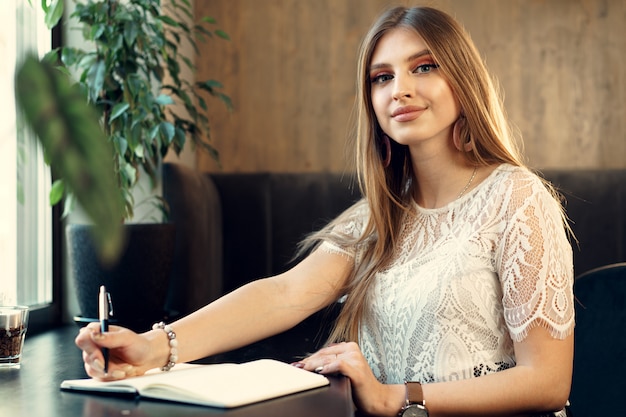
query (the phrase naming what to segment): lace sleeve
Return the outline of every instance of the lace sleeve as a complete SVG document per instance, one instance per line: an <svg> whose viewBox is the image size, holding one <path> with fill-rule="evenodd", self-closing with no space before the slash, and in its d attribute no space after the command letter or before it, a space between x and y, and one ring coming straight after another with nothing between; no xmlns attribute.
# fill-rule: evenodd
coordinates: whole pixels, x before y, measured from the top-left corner
<svg viewBox="0 0 626 417"><path fill-rule="evenodd" d="M572 250L565 231L559 205L538 178L513 179L513 184L506 193L504 208L506 212L507 222L502 239L500 250L498 267L503 293L504 316L513 341L521 341L526 337L530 329L539 325L548 329L553 337L563 339L572 332L574 324L573 287L573 269Z"/></svg>
<svg viewBox="0 0 626 417"><path fill-rule="evenodd" d="M331 225L329 232L325 235L321 245L321 248L327 251L341 254L353 258L357 257L356 243L363 231L369 215L369 211L365 201L361 200L336 219Z"/></svg>

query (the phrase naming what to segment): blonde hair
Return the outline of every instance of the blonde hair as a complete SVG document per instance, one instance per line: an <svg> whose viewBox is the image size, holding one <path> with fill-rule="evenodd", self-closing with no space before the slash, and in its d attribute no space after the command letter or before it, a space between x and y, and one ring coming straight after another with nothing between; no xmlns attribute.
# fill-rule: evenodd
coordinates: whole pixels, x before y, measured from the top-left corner
<svg viewBox="0 0 626 417"><path fill-rule="evenodd" d="M507 121L502 102L493 81L472 41L461 25L446 13L429 7L397 7L387 11L374 23L362 41L358 63L358 85L356 109L357 122L355 139L356 174L362 194L370 209L370 216L362 236L356 241L348 236L339 236L332 230L350 214L350 209L321 231L310 237L309 243L329 238L341 245L364 246L363 256L355 265L343 293L348 295L328 342L357 341L361 319L366 308L368 290L376 273L386 267L391 260L404 215L410 203L415 186L408 148L391 141L391 163L384 167L383 132L375 116L372 104L369 68L374 50L379 40L392 29L401 28L412 30L421 36L461 105L466 121L460 132L462 138L469 139L471 151L463 153L468 162L476 166L506 163L519 166L523 165L515 140Z"/></svg>

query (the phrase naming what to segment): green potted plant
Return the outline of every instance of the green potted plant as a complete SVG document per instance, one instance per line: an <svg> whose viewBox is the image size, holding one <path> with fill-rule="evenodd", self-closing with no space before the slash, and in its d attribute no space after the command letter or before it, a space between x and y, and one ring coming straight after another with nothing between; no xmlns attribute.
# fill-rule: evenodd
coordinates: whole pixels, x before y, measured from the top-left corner
<svg viewBox="0 0 626 417"><path fill-rule="evenodd" d="M197 53L197 42L212 37L229 39L223 31L209 29L216 21L205 17L195 24L190 0L132 0L78 0L71 17L80 23L83 37L94 48L88 50L65 46L49 54L44 61L60 60L58 67L75 76L83 101L95 109L104 138L112 152L111 156L102 153L102 159L111 158L116 185L123 208L119 223L133 219L136 204L133 192L143 175L155 186L162 159L170 149L179 154L188 141L211 154L217 161L218 153L209 141L206 95L214 96L230 107L230 100L221 90L221 84L215 80L188 81L181 75L185 67L194 71L193 61L181 50L185 42ZM162 314L174 246L175 226L164 222L144 224L126 224L127 242L117 262L105 263L93 244L90 225L70 225L67 229L69 262L75 282L81 315L91 318L96 314L95 298L99 284L106 284L114 301L117 318L130 327L141 328ZM68 177L51 162L55 179L50 197L52 205L63 200L66 214L72 210L74 199L78 191L76 183L68 183ZM61 17L59 2L44 6L50 25ZM82 144L84 157L88 154L89 145ZM60 120L71 125L83 120ZM151 278L151 282L140 282L141 277ZM77 143L87 138L76 137Z"/></svg>
<svg viewBox="0 0 626 417"><path fill-rule="evenodd" d="M170 149L179 154L188 140L218 158L217 152L208 140L209 124L206 114L207 104L201 93L205 92L219 98L230 108L230 98L220 91L222 85L214 80L189 82L182 77L184 65L194 72L194 63L181 49L183 42L187 42L197 52L196 40L216 36L229 39L222 30L209 31L204 24L185 23L193 17L190 0L170 0L162 8L160 0L86 0L77 2L73 17L81 24L84 39L95 46L92 51L67 46L60 49L61 60L66 68L79 71L79 83L84 90L87 100L95 105L101 115L103 129L114 148L119 187L125 202L125 219L133 218L134 200L132 192L138 181L140 167L155 183L157 176L157 168L165 155ZM55 182L55 197L60 200L64 190L62 178ZM215 24L212 18L202 18L201 23Z"/></svg>

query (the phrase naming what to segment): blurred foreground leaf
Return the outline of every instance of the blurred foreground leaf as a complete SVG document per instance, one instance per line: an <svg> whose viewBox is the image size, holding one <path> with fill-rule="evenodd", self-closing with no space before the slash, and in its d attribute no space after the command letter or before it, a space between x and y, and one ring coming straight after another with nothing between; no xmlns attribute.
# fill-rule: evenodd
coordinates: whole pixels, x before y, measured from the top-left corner
<svg viewBox="0 0 626 417"><path fill-rule="evenodd" d="M116 180L112 147L100 126L95 109L88 104L76 85L71 84L66 75L47 62L41 62L33 57L28 57L16 73L16 95L17 101L23 112L26 120L38 137L44 149L46 160L55 175L63 179L66 189L71 192L94 223L94 241L104 263L114 263L119 257L123 244L123 225L124 209L122 197Z"/></svg>

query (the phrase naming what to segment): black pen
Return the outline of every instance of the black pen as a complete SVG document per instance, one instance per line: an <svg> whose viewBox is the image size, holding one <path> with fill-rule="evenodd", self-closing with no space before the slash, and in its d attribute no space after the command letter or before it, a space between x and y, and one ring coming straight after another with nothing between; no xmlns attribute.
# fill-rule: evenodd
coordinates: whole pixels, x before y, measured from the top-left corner
<svg viewBox="0 0 626 417"><path fill-rule="evenodd" d="M100 286L99 295L99 312L100 330L102 334L108 332L109 318L110 311L112 314L110 294L106 290L105 286ZM108 371L108 360L109 362L108 348L102 348L102 351L104 359L104 372L107 373Z"/></svg>

